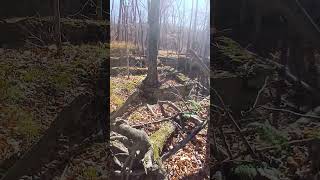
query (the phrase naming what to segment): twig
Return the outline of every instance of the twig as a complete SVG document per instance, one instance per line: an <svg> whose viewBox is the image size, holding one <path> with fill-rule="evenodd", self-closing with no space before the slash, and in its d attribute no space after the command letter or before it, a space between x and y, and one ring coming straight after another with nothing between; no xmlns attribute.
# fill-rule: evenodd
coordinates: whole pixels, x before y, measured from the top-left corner
<svg viewBox="0 0 320 180"><path fill-rule="evenodd" d="M252 108L253 109L256 107L260 97L265 88L266 88L269 77L268 75L265 79L264 84L260 90L259 91L255 100L255 102Z"/></svg>
<svg viewBox="0 0 320 180"><path fill-rule="evenodd" d="M63 172L60 178L60 180L65 180L66 178L65 177L67 170L69 166L67 164L66 167L65 167Z"/></svg>
<svg viewBox="0 0 320 180"><path fill-rule="evenodd" d="M262 93L265 89L266 88L269 77L268 75L265 79L263 86L259 89L261 90L259 90L254 103L252 107L252 109L251 107L248 111L244 112L241 112L241 113L243 116L251 112L256 109L258 102Z"/></svg>
<svg viewBox="0 0 320 180"><path fill-rule="evenodd" d="M274 111L283 112L289 113L297 116L308 118L320 119L320 116L317 116L305 114L298 113L290 110L285 109L281 109L273 108L265 106L260 106L257 108L261 108Z"/></svg>
<svg viewBox="0 0 320 180"><path fill-rule="evenodd" d="M183 111L173 103L170 101L158 101L158 103L162 104L166 104L173 108L175 110L179 112L179 113Z"/></svg>
<svg viewBox="0 0 320 180"><path fill-rule="evenodd" d="M258 157L257 156L247 140L246 139L244 135L242 134L241 129L237 123L234 119L233 117L227 109L225 104L223 100L216 90L213 87L212 89L214 92L216 96L217 96L223 107L222 107L226 113L236 129L236 130L238 133L242 140L245 144L250 152L252 157L254 158Z"/></svg>
<svg viewBox="0 0 320 180"><path fill-rule="evenodd" d="M161 112L164 117L168 117L168 115L165 111L163 105L164 104L159 104Z"/></svg>
<svg viewBox="0 0 320 180"><path fill-rule="evenodd" d="M164 161L170 157L171 155L175 153L182 148L195 136L207 125L208 121L209 120L205 120L204 122L188 135L186 138L179 142L179 143L176 147L172 149L168 152L163 155L162 155L161 159L163 160L161 161Z"/></svg>
<svg viewBox="0 0 320 180"><path fill-rule="evenodd" d="M152 114L152 115L156 117L156 115L149 104L146 104L147 108Z"/></svg>
<svg viewBox="0 0 320 180"><path fill-rule="evenodd" d="M229 146L227 142L226 138L224 134L222 126L219 127L220 134L222 138L224 146L226 147L227 151L228 154L230 159L232 159L233 156Z"/></svg>

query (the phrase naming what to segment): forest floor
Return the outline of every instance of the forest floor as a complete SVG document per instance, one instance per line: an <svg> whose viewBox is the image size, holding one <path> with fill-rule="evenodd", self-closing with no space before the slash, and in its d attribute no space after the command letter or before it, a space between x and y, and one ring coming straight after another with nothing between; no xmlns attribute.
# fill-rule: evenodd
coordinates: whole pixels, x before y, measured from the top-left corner
<svg viewBox="0 0 320 180"><path fill-rule="evenodd" d="M209 170L208 167L208 151L207 128L205 128L197 134L193 140L187 143L185 147L182 148L165 161L163 163L164 168L168 174L168 178L173 180L178 179L207 179ZM160 106L158 103L150 105L145 102L133 104L119 117L126 120L128 125L144 131L148 134L149 137L160 129L167 122L157 122L157 121L165 118ZM127 69L123 68L122 73L118 73L110 79L110 105L111 113L123 105L127 98L137 90L146 76L146 74L138 75L133 75L127 76ZM201 96L196 96L195 94L191 94L188 98L175 100L171 102L183 112L186 112L191 110L202 119L209 119L209 114L210 96L205 97ZM167 140L163 149L162 154L172 149L181 141L188 136L195 127L194 123L189 122L182 128L186 129L177 129L171 137ZM159 80L161 83L161 87L171 87L179 85L183 85L174 78L170 76L164 71L160 71ZM166 117L172 117L179 113L176 109L166 105L164 105L164 109ZM162 56L171 58L176 57L172 52L160 51L159 55ZM114 47L113 51L111 48L111 54L117 55L117 52ZM142 97L137 97L142 99Z"/></svg>
<svg viewBox="0 0 320 180"><path fill-rule="evenodd" d="M56 50L55 46L50 46L46 48L10 49L0 49L0 140L0 177L33 145L39 140L61 110L73 100L79 94L92 91L93 84L91 79L95 78L101 63L107 56L105 45L63 45L62 56L56 57Z"/></svg>
<svg viewBox="0 0 320 180"><path fill-rule="evenodd" d="M194 140L190 142L183 148L166 160L163 164L169 175L169 179L206 179L207 173L207 154L207 129L205 129L196 135ZM127 120L130 126L139 126L139 129L143 130L150 136L159 129L164 123L156 123L156 121L165 118L162 113L159 104L147 105L145 102L144 104L136 105L130 108L120 117ZM121 98L125 99L141 82L145 76L131 76L128 78L125 76L111 77L111 97L110 102L111 110L115 109L120 106L119 102L125 102ZM196 125L191 123L185 126L185 132L178 130L174 134L166 143L163 152L165 152L175 147L177 143L185 138ZM192 107L191 100L188 102L188 108L197 108L197 115L203 119L208 118L209 106L209 99L203 98L196 101L198 107ZM170 107L165 106L165 110L168 116L171 117L178 113ZM172 102L183 111L187 111L186 106L183 101ZM163 86L172 86L180 84L175 81L176 80L171 79L164 82ZM160 82L163 78L160 74ZM132 86L133 83L136 86ZM141 127L142 124L146 124Z"/></svg>
<svg viewBox="0 0 320 180"><path fill-rule="evenodd" d="M223 89L217 91L216 97L225 93L229 93L221 99L227 106L234 106L241 110L241 113L236 114L217 102L214 104L218 106L214 110L212 127L208 128L213 132L212 138L215 143L213 149L212 164L210 172L213 177L217 179L223 178L232 179L318 179L317 175L320 161L318 157L319 151L320 109L319 104L312 103L317 95L309 92L301 87L298 89L294 82L285 79L281 81L276 69L270 71L269 75L264 74L254 70L263 64L266 67L274 67L275 64L269 62L277 62L280 58L269 59L265 59L250 52L231 39L222 37L217 40L214 68L218 71L226 71L233 74L229 79L235 85L227 87L236 90L227 92ZM246 86L236 86L237 82L243 82L242 73L246 76ZM255 89L252 95L249 95L249 91L248 86ZM219 80L214 80L216 89L219 84ZM224 77L227 84L228 77ZM243 101L248 99L252 99L249 101Z"/></svg>

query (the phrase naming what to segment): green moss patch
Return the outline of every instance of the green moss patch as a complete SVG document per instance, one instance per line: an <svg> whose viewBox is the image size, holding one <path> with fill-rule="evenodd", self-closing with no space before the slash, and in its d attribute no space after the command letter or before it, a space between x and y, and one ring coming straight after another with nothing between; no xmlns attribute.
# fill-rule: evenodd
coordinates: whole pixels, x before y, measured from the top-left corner
<svg viewBox="0 0 320 180"><path fill-rule="evenodd" d="M160 159L160 155L167 140L171 135L174 132L175 128L175 127L172 123L168 122L167 123L163 123L161 126L161 128L150 136L150 142L152 145L154 152L154 158L157 162Z"/></svg>

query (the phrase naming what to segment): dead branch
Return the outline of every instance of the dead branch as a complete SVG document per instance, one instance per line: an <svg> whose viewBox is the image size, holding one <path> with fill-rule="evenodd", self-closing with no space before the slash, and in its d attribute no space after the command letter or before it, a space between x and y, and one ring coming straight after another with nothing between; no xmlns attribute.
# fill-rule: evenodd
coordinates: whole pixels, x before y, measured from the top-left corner
<svg viewBox="0 0 320 180"><path fill-rule="evenodd" d="M214 92L216 96L217 96L223 107L222 107L228 116L235 128L242 140L245 144L246 145L248 150L249 150L251 155L253 158L257 158L257 156L254 151L253 149L243 134L242 135L241 129L231 114L227 109L225 104L222 98L214 88L211 89L214 91Z"/></svg>
<svg viewBox="0 0 320 180"><path fill-rule="evenodd" d="M261 108L273 111L283 112L292 114L298 116L307 118L320 119L320 116L317 116L305 114L298 113L290 110L285 109L281 109L273 108L265 106L260 106L257 108Z"/></svg>
<svg viewBox="0 0 320 180"><path fill-rule="evenodd" d="M186 138L179 142L179 144L168 152L163 155L162 156L161 158L163 162L164 161L170 157L171 155L175 153L182 148L194 137L207 125L208 121L209 120L205 120L204 122L189 134Z"/></svg>
<svg viewBox="0 0 320 180"><path fill-rule="evenodd" d="M229 158L232 159L233 156L229 146L226 139L225 135L223 131L223 129L220 125L219 129L221 137L223 141L224 146L226 147Z"/></svg>
<svg viewBox="0 0 320 180"><path fill-rule="evenodd" d="M152 115L156 117L156 115L152 109L152 107L148 104L146 104L147 108L152 114Z"/></svg>
<svg viewBox="0 0 320 180"><path fill-rule="evenodd" d="M166 104L173 108L175 110L180 113L181 111L182 113L182 110L172 102L170 101L158 101L159 104Z"/></svg>
<svg viewBox="0 0 320 180"><path fill-rule="evenodd" d="M65 167L63 172L60 178L60 180L65 180L66 178L66 173L69 166L67 164L66 167Z"/></svg>
<svg viewBox="0 0 320 180"><path fill-rule="evenodd" d="M168 117L168 114L166 113L162 104L159 104L161 112L164 117Z"/></svg>
<svg viewBox="0 0 320 180"><path fill-rule="evenodd" d="M262 93L265 89L267 86L267 84L269 77L268 75L265 79L263 86L259 89L261 90L259 90L254 103L252 107L252 109L251 107L248 111L244 112L241 112L241 113L243 116L251 112L256 109L258 102Z"/></svg>
<svg viewBox="0 0 320 180"><path fill-rule="evenodd" d="M201 59L196 53L196 52L191 49L188 50L188 51L193 57L197 59L196 63L199 64L202 69L202 70L208 78L209 76L210 78L210 69L205 65Z"/></svg>

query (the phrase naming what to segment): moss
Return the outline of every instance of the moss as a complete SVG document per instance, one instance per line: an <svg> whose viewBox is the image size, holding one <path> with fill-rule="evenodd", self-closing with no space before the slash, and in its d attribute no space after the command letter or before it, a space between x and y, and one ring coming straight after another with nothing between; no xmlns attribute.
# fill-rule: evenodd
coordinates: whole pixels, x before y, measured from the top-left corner
<svg viewBox="0 0 320 180"><path fill-rule="evenodd" d="M10 86L7 90L7 95L6 93L8 101L16 102L20 101L25 98L24 92L19 87L15 85L16 86Z"/></svg>
<svg viewBox="0 0 320 180"><path fill-rule="evenodd" d="M124 99L120 97L120 96L115 94L111 94L110 98L111 102L110 104L113 104L118 107L122 105L124 103Z"/></svg>
<svg viewBox="0 0 320 180"><path fill-rule="evenodd" d="M128 49L128 53L130 54L134 54L137 50L137 48L134 44L130 43L121 42L117 41L113 41L112 43L111 41L110 48L110 52L112 56L119 56L124 55L126 54L126 50Z"/></svg>
<svg viewBox="0 0 320 180"><path fill-rule="evenodd" d="M143 119L144 116L139 112L135 111L129 116L128 120L129 119L131 121L137 121Z"/></svg>
<svg viewBox="0 0 320 180"><path fill-rule="evenodd" d="M82 174L85 179L88 180L97 180L98 178L98 172L96 168L91 166L89 167L85 169L84 169Z"/></svg>
<svg viewBox="0 0 320 180"><path fill-rule="evenodd" d="M217 40L219 44L219 49L222 53L224 55L232 59L232 61L237 61L241 62L245 61L252 60L255 58L250 54L235 41L232 40L232 39L225 37L218 37Z"/></svg>
<svg viewBox="0 0 320 180"><path fill-rule="evenodd" d="M7 97L7 90L9 86L9 84L8 80L4 78L0 78L0 100L4 101Z"/></svg>
<svg viewBox="0 0 320 180"><path fill-rule="evenodd" d="M49 80L54 84L55 88L57 88L59 90L64 90L68 88L72 84L73 78L72 74L68 72L64 72L50 76Z"/></svg>
<svg viewBox="0 0 320 180"><path fill-rule="evenodd" d="M0 100L3 101L14 102L14 103L19 101L25 98L24 92L21 89L21 88L16 85L10 85L13 84L8 81L8 80L0 78Z"/></svg>
<svg viewBox="0 0 320 180"><path fill-rule="evenodd" d="M24 74L23 72L22 80L28 82L34 82L34 81L43 79L43 76L44 78L46 73L45 71L38 68L31 68L33 69L28 69Z"/></svg>
<svg viewBox="0 0 320 180"><path fill-rule="evenodd" d="M24 139L25 137L28 141L32 141L35 138L39 136L40 132L40 124L36 122L31 112L23 109L17 106L11 106L0 109L4 116L4 119L6 119L10 122L14 124L16 128L16 133L23 136Z"/></svg>
<svg viewBox="0 0 320 180"><path fill-rule="evenodd" d="M176 76L179 82L180 81L182 83L183 83L189 80L190 79L183 74L182 73L178 73Z"/></svg>
<svg viewBox="0 0 320 180"><path fill-rule="evenodd" d="M170 135L172 134L175 128L173 124L169 122L167 122L162 124L161 128L150 136L150 142L152 145L153 149L154 159L157 161L159 161L160 157L160 155L165 144Z"/></svg>

